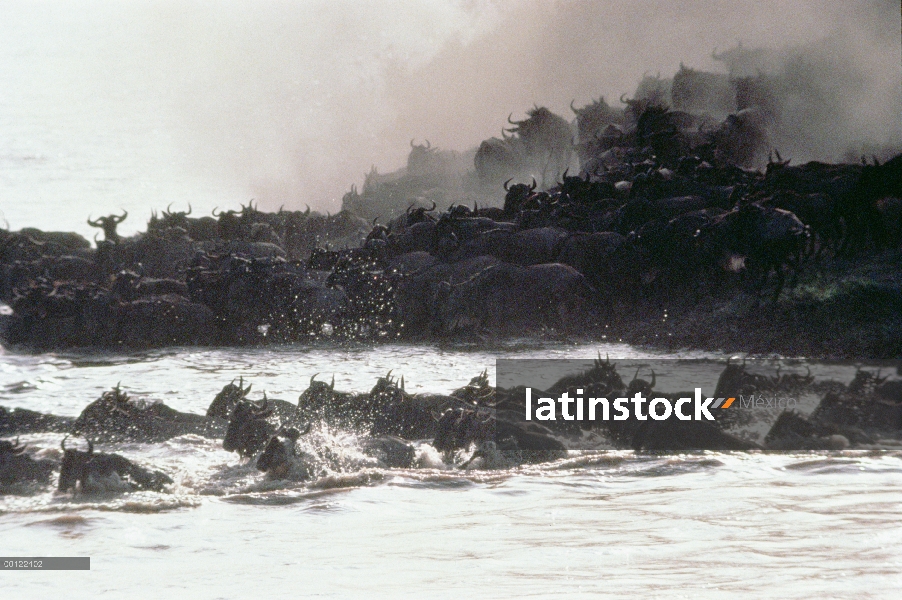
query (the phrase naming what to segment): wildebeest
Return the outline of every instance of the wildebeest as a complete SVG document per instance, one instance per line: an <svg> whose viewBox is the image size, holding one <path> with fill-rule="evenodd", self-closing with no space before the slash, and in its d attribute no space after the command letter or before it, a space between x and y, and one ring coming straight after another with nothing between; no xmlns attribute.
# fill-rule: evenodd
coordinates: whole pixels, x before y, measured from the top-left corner
<svg viewBox="0 0 902 600"><path fill-rule="evenodd" d="M36 460L24 453L26 445L19 445L18 437L14 443L7 440L0 440L0 494L6 486L17 484L33 482L38 483L46 483L49 478L54 466L53 462L41 459Z"/></svg>
<svg viewBox="0 0 902 600"><path fill-rule="evenodd" d="M314 466L312 458L304 453L299 454L297 448L297 441L303 435L309 433L311 427L309 423L304 431L289 427L282 427L270 438L265 448L257 460L256 468L271 477L281 479L306 479L312 476Z"/></svg>
<svg viewBox="0 0 902 600"><path fill-rule="evenodd" d="M507 178L520 174L523 169L524 159L524 146L522 140L516 137L499 139L496 136L482 142L479 147L474 158L474 164L475 170L481 182L488 187L493 187Z"/></svg>
<svg viewBox="0 0 902 600"><path fill-rule="evenodd" d="M508 263L474 260L466 263L486 265L461 282L440 281L434 288L433 306L434 314L433 326L438 333L451 334L461 332L504 331L552 328L568 331L577 323L587 324L595 320L595 291L586 281L584 276L571 267L556 263L519 267Z"/></svg>
<svg viewBox="0 0 902 600"><path fill-rule="evenodd" d="M245 457L253 455L264 448L277 429L268 419L273 414L273 409L269 407L266 398L259 403L255 403L247 400L240 400L236 405L232 413L223 441L223 448L227 451L238 452L240 456Z"/></svg>
<svg viewBox="0 0 902 600"><path fill-rule="evenodd" d="M88 492L134 490L142 490L163 491L164 486L174 481L164 473L146 469L117 454L95 453L92 440L88 440L88 452L66 447L68 436L60 443L64 453L61 465L58 489L62 493L70 490Z"/></svg>
<svg viewBox="0 0 902 600"><path fill-rule="evenodd" d="M101 397L87 406L75 421L71 433L91 436L96 441L122 441L155 442L167 440L180 435L193 434L211 437L222 435L223 423L203 415L178 411L160 402L149 402L135 401L118 385L111 390L103 393Z"/></svg>
<svg viewBox="0 0 902 600"><path fill-rule="evenodd" d="M478 449L486 442L502 443L508 450L516 451L519 457L530 462L540 462L557 458L566 454L566 446L551 435L549 430L538 424L527 424L520 422L501 411L488 411L458 407L446 409L441 415L433 415L436 420L436 435L432 443L433 447L448 456L455 451L474 446Z"/></svg>
<svg viewBox="0 0 902 600"><path fill-rule="evenodd" d="M526 162L530 165L532 172L537 174L546 187L549 181L555 181L568 168L573 152L572 143L574 133L568 122L545 107L535 107L527 111L527 118L519 121L507 120L513 127L507 130L523 141Z"/></svg>
<svg viewBox="0 0 902 600"><path fill-rule="evenodd" d="M361 442L361 449L363 453L377 459L382 466L389 468L410 468L413 464L416 453L414 446L405 440L395 436L384 435L364 438Z"/></svg>
<svg viewBox="0 0 902 600"><path fill-rule="evenodd" d="M62 417L50 414L41 413L27 409L17 408L10 410L0 405L0 435L6 435L37 432L62 432L70 429L75 419L71 417Z"/></svg>
<svg viewBox="0 0 902 600"><path fill-rule="evenodd" d="M372 417L368 404L368 397L364 394L360 394L352 392L343 392L335 390L334 375L330 384L316 379L317 373L310 377L309 387L299 396L295 417L296 421L324 421L328 426L357 431L371 426Z"/></svg>
<svg viewBox="0 0 902 600"><path fill-rule="evenodd" d="M93 227L100 228L104 231L104 240L115 244L120 242L121 238L116 231L118 224L120 224L126 219L128 215L127 211L123 211L123 216L112 215L101 217L93 221L88 217L87 224Z"/></svg>
<svg viewBox="0 0 902 600"><path fill-rule="evenodd" d="M219 392L211 403L206 413L208 417L215 417L228 420L232 412L239 401L247 397L251 390L253 384L250 384L246 387L243 386L243 377L240 377L236 386L234 380L228 384Z"/></svg>
<svg viewBox="0 0 902 600"><path fill-rule="evenodd" d="M671 90L671 99L673 107L678 110L707 113L721 118L736 110L735 95L729 76L725 74L706 72L688 68L681 63L679 71L674 75Z"/></svg>
<svg viewBox="0 0 902 600"><path fill-rule="evenodd" d="M810 421L794 411L784 411L779 416L765 437L765 442L768 449L777 450L841 450L849 446L850 442L846 436L840 434L838 428L834 426L824 425Z"/></svg>
<svg viewBox="0 0 902 600"><path fill-rule="evenodd" d="M792 212L751 203L717 217L712 222L701 229L698 238L703 250L716 260L724 260L734 257L744 257L744 265L759 290L766 284L768 276L773 270L777 276L777 284L772 298L775 303L783 287L785 279L784 267L790 267L794 272L794 277L798 275L810 231Z"/></svg>

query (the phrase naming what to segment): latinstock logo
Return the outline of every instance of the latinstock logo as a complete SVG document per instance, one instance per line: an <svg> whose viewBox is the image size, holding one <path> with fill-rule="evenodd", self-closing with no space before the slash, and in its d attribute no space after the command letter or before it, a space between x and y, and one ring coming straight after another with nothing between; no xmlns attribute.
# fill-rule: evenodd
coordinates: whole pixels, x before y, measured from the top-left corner
<svg viewBox="0 0 902 600"><path fill-rule="evenodd" d="M543 421L611 421L625 421L632 418L642 421L649 420L666 420L673 416L679 420L712 421L717 420L711 410L724 410L729 408L735 403L736 397L704 398L700 387L696 387L694 397L681 397L675 400L664 397L647 398L640 392L630 397L619 397L612 400L605 397L583 397L584 389L575 388L575 396L570 396L569 391L565 391L556 399L549 397L539 397L533 401L533 388L527 387L525 391L525 419Z"/></svg>

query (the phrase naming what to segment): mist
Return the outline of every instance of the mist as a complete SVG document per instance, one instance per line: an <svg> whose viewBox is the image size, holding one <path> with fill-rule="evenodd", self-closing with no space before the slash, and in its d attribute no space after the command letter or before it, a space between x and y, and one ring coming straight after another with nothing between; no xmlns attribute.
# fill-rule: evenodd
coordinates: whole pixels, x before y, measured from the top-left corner
<svg viewBox="0 0 902 600"><path fill-rule="evenodd" d="M603 95L612 103L624 93L631 96L644 74L672 76L682 64L699 70L725 72L710 54L735 46L771 49L770 70L797 69L825 99L814 112L803 106L788 111L779 148L796 162L835 159L902 146L902 53L899 1L764 0L745 3L723 0L680 3L601 1L520 2L480 0L435 0L412 3L386 0L377 2L98 3L14 4L15 11L29 12L36 45L65 30L59 53L81 46L94 48L61 67L34 73L33 87L50 86L60 103L75 88L89 120L146 120L155 159L170 168L212 182L225 207L254 198L263 209L312 207L325 212L339 210L342 195L373 166L386 173L404 165L412 137L444 149L465 150L498 133L511 112L518 119L533 105L545 106L571 120L570 102L579 106ZM141 201L162 207L173 198L154 199L152 185Z"/></svg>

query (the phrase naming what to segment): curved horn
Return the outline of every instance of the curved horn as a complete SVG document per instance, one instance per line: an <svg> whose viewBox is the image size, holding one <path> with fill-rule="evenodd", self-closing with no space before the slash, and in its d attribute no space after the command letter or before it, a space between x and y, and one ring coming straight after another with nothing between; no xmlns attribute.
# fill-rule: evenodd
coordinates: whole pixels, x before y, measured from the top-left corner
<svg viewBox="0 0 902 600"><path fill-rule="evenodd" d="M187 212L186 211L185 216L190 215L192 212L192 207L190 203L189 204L189 208Z"/></svg>
<svg viewBox="0 0 902 600"><path fill-rule="evenodd" d="M629 104L629 103L625 98L625 94L626 93L622 94L620 98L620 102L624 104Z"/></svg>
<svg viewBox="0 0 902 600"><path fill-rule="evenodd" d="M102 227L100 223L99 224L99 219L95 221L91 221L90 215L90 213L86 223L90 226L95 227Z"/></svg>
<svg viewBox="0 0 902 600"><path fill-rule="evenodd" d="M507 120L509 124L515 125L519 125L519 123L511 120L512 114L511 112Z"/></svg>
<svg viewBox="0 0 902 600"><path fill-rule="evenodd" d="M377 216L376 216L373 221L373 226L375 227L377 223L379 217Z"/></svg>
<svg viewBox="0 0 902 600"><path fill-rule="evenodd" d="M431 149L431 144L429 140L427 138L426 141L426 148L427 150Z"/></svg>
<svg viewBox="0 0 902 600"><path fill-rule="evenodd" d="M426 211L426 212L430 212L435 210L437 207L437 205L435 201L433 201L432 204L433 204L431 208Z"/></svg>
<svg viewBox="0 0 902 600"><path fill-rule="evenodd" d="M572 111L573 112L578 115L579 115L579 110L574 107L574 105L575 99L573 100L571 100L570 107Z"/></svg>
<svg viewBox="0 0 902 600"><path fill-rule="evenodd" d="M334 372L333 374L330 385L330 391L334 391L335 385L335 379Z"/></svg>
<svg viewBox="0 0 902 600"><path fill-rule="evenodd" d="M531 190L529 191L533 191L536 189L537 185L537 183L535 177L532 177L532 184L529 189Z"/></svg>
<svg viewBox="0 0 902 600"><path fill-rule="evenodd" d="M514 178L511 178L504 182L503 187L505 191L509 191L509 185L510 181Z"/></svg>
<svg viewBox="0 0 902 600"><path fill-rule="evenodd" d="M222 215L222 211L221 210L219 214L217 214L216 210L217 212L218 205L216 208L215 206L212 212L212 216L217 218Z"/></svg>
<svg viewBox="0 0 902 600"><path fill-rule="evenodd" d="M170 211L172 203L170 203L167 207L166 211L164 211L162 212L166 215L171 215L171 213Z"/></svg>
<svg viewBox="0 0 902 600"><path fill-rule="evenodd" d="M315 377L320 373L315 373L317 374L312 375L310 379L310 385L312 385L314 383Z"/></svg>
<svg viewBox="0 0 902 600"><path fill-rule="evenodd" d="M127 217L128 216L128 212L127 211L123 209L123 214L120 218L120 216L115 216L113 217L116 222L116 223L120 223L124 221Z"/></svg>
<svg viewBox="0 0 902 600"><path fill-rule="evenodd" d="M414 139L416 138L412 138L410 141L410 146L413 150L414 146L415 148L414 143Z"/></svg>
<svg viewBox="0 0 902 600"><path fill-rule="evenodd" d="M66 446L65 448L65 443L68 438L70 434L66 434L66 435L61 442L61 448L64 452L67 451Z"/></svg>
<svg viewBox="0 0 902 600"><path fill-rule="evenodd" d="M402 375L400 383L400 388L403 392L404 390L405 384L404 380L404 376Z"/></svg>
<svg viewBox="0 0 902 600"><path fill-rule="evenodd" d="M307 205L306 203L306 210L304 214L305 216L309 216L311 210L308 203Z"/></svg>

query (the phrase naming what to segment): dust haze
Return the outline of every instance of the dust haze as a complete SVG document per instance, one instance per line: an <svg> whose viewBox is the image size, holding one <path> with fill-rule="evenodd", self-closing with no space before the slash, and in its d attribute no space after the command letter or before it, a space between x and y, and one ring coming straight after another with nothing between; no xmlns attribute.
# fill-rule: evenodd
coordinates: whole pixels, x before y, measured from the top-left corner
<svg viewBox="0 0 902 600"><path fill-rule="evenodd" d="M648 1L511 2L433 0L418 2L308 2L300 3L152 4L120 9L134 32L118 60L129 61L164 99L172 136L191 164L215 177L227 178L266 209L305 207L336 212L343 194L374 165L383 173L403 166L412 137L444 149L466 150L499 133L511 111L517 119L534 105L545 106L571 120L570 101L580 106L602 95L611 102L633 93L643 75L670 77L683 65L700 70L726 72L711 53L737 46L767 49L757 70L788 73L800 81L798 95L784 113L784 127L772 140L793 161L855 159L861 152L883 154L902 145L902 55L899 1L842 2L768 0L742 3L729 0L670 3Z"/></svg>

